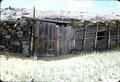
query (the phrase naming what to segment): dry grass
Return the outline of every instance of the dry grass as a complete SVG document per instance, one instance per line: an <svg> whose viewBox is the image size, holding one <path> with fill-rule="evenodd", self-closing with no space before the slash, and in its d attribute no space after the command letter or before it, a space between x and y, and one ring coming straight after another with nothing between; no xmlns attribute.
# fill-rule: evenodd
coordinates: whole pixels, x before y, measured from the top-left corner
<svg viewBox="0 0 120 82"><path fill-rule="evenodd" d="M89 53L85 55L82 54L78 55L67 55L56 57L49 57L51 58L46 57L35 60L32 58L28 58L30 59L19 57L13 56L9 57L5 55L1 55L0 58L0 78L5 81L30 81L34 80L36 82L118 82L119 79L120 81L120 51L118 50L119 51L114 51L104 52L98 53L100 52Z"/></svg>

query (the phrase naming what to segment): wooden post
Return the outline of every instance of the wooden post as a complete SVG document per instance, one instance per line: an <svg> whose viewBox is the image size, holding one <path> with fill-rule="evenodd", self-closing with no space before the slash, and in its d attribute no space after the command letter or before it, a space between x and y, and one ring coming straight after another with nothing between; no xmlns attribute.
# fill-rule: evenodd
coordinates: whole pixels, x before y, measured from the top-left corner
<svg viewBox="0 0 120 82"><path fill-rule="evenodd" d="M57 35L56 40L57 38L57 43L56 48L57 46L57 55L59 55L59 27L60 26L56 25L56 29Z"/></svg>
<svg viewBox="0 0 120 82"><path fill-rule="evenodd" d="M34 5L33 12L33 16L35 19L35 7Z"/></svg>
<svg viewBox="0 0 120 82"><path fill-rule="evenodd" d="M36 24L34 20L34 24L32 25L32 29L31 33L32 31L31 36L32 36L31 39L31 45L32 55L33 55L35 51L34 52L35 48L35 37L34 36ZM35 17L35 7L34 5L33 14L34 19Z"/></svg>
<svg viewBox="0 0 120 82"><path fill-rule="evenodd" d="M109 23L107 23L108 31L108 48L110 48L111 42L111 36L110 27Z"/></svg>
<svg viewBox="0 0 120 82"><path fill-rule="evenodd" d="M35 49L35 43L34 34L36 25L35 21L32 27L32 33L33 31L32 36L32 43L31 41L32 45L32 55L34 55Z"/></svg>
<svg viewBox="0 0 120 82"><path fill-rule="evenodd" d="M34 36L33 40L34 38L33 43L34 49L33 47L34 51L37 51L39 47L38 43L39 45L39 26L40 22L38 21L37 20L35 27L33 29L33 38Z"/></svg>
<svg viewBox="0 0 120 82"><path fill-rule="evenodd" d="M83 44L82 49L84 50L86 46L86 33L87 23L84 29L83 41Z"/></svg>
<svg viewBox="0 0 120 82"><path fill-rule="evenodd" d="M33 25L34 24L30 25L30 37L29 50L29 54L32 55L33 53L32 54L33 46L33 32L32 27L33 29Z"/></svg>
<svg viewBox="0 0 120 82"><path fill-rule="evenodd" d="M2 0L0 0L0 10L1 8L1 4ZM0 12L0 23L1 21L1 10Z"/></svg>
<svg viewBox="0 0 120 82"><path fill-rule="evenodd" d="M97 47L97 39L98 27L99 26L98 22L96 28L95 33L94 44L94 49L98 48Z"/></svg>
<svg viewBox="0 0 120 82"><path fill-rule="evenodd" d="M120 31L119 24L117 22L117 46L119 46L119 42L120 38L119 39L120 33L119 29Z"/></svg>

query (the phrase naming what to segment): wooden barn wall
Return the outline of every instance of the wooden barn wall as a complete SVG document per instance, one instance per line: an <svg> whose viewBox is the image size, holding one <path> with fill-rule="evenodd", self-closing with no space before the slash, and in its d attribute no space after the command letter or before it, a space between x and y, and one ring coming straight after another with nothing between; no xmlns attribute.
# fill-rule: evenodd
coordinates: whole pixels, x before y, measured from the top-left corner
<svg viewBox="0 0 120 82"><path fill-rule="evenodd" d="M75 24L71 26L69 25L63 25L65 24L58 25L55 23L44 22L36 21L34 29L34 47L35 53L38 53L38 55L47 55L49 56L57 54L59 55L60 54L71 53L69 52L73 51L90 50L112 48L112 47L120 45L120 27L119 23L100 23L102 22L97 23L93 23L89 22L89 23L84 22L80 22L78 21L73 23Z"/></svg>
<svg viewBox="0 0 120 82"><path fill-rule="evenodd" d="M56 22L52 23L47 21L48 22L38 21L34 21L34 23L30 20L22 20L22 23L20 19L19 23L15 22L17 21L11 22L1 22L0 25L0 50L6 50L14 52L21 52L25 54L30 54L30 52L34 52L32 53L41 56L52 56L56 54L57 55L70 53L72 51L90 50L103 49L107 48L111 48L115 46L120 46L120 22L116 22L102 23L103 22L93 23L89 22L73 21L75 22L71 24L67 24L61 23L63 24L57 24Z"/></svg>
<svg viewBox="0 0 120 82"><path fill-rule="evenodd" d="M34 28L33 26L33 31L34 37L33 46L34 44L33 49L35 54L43 56L42 55L52 56L51 55L68 53L73 49L75 43L73 42L75 42L73 38L73 33L74 35L73 31L72 26L56 25L55 23L43 22L36 21L35 26Z"/></svg>

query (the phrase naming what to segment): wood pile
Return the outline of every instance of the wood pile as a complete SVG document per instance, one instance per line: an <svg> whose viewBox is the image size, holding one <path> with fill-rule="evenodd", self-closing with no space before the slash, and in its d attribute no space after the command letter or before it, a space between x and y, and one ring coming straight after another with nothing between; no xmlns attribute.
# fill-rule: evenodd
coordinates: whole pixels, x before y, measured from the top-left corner
<svg viewBox="0 0 120 82"><path fill-rule="evenodd" d="M30 30L30 26L29 22L26 21L22 19L18 19L18 20L2 21L0 23L0 49L2 50L6 50L12 52L18 52L29 53L30 36L31 31Z"/></svg>

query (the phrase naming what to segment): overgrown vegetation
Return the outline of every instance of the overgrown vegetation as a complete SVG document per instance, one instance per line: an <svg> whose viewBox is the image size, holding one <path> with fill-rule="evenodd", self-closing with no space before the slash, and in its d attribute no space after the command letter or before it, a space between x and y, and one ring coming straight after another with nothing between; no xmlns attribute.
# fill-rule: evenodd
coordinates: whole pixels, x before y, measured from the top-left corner
<svg viewBox="0 0 120 82"><path fill-rule="evenodd" d="M20 56L22 54L19 54L19 58L17 54L7 54L11 57L9 57L5 55L0 55L0 78L4 81L23 81L48 82L118 82L120 79L120 51L118 50L114 51L104 52L95 52L86 54L82 54L82 53L79 55L75 54L58 56L59 57L45 57L37 59L37 60L34 58L31 59ZM3 53L6 54L8 53Z"/></svg>

